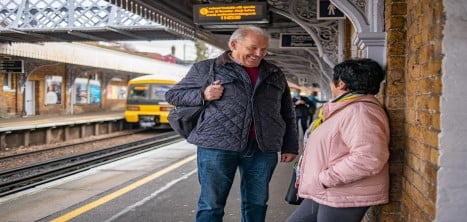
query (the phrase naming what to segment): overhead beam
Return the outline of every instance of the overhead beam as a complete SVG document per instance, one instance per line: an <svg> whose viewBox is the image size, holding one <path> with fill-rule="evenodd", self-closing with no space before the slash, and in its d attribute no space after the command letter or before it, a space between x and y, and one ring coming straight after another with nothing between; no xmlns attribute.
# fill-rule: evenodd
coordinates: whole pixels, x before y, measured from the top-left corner
<svg viewBox="0 0 467 222"><path fill-rule="evenodd" d="M123 30L121 30L115 27L108 26L106 27L105 28L105 29L110 31L118 33L131 38L141 40L149 40L145 38L131 33Z"/></svg>
<svg viewBox="0 0 467 222"><path fill-rule="evenodd" d="M72 31L71 30L67 32L67 34L75 36L86 39L96 41L110 41L107 39L103 38L88 34L80 32Z"/></svg>
<svg viewBox="0 0 467 222"><path fill-rule="evenodd" d="M41 40L52 41L57 41L61 42L65 41L65 40L58 38L50 36L37 33L23 31L11 28L7 29L4 31L9 31L14 33L23 35L27 36L31 36L37 38Z"/></svg>

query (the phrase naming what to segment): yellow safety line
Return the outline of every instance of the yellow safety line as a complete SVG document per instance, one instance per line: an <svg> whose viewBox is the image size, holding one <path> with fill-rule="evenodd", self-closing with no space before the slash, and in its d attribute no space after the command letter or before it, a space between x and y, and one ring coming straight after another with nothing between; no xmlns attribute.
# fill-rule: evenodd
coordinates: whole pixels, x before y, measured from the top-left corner
<svg viewBox="0 0 467 222"><path fill-rule="evenodd" d="M140 180L133 183L123 188L105 196L88 204L81 207L65 214L50 221L59 222L68 221L86 212L103 204L124 194L146 183L174 170L191 161L195 159L197 155L193 155L188 157L183 160L172 165L166 168Z"/></svg>

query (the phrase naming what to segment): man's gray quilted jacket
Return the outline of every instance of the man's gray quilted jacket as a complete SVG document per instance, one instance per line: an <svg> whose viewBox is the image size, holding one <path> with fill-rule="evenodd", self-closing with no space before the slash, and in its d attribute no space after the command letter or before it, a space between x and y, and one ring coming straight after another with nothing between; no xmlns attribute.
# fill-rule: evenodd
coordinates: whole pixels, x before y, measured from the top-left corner
<svg viewBox="0 0 467 222"><path fill-rule="evenodd" d="M255 90L251 86L251 82L247 73L242 66L232 61L226 52L215 60L214 71L216 80L220 80L224 88L223 94L220 100L213 101L208 104L197 125L186 141L201 147L238 151L242 151L247 145L250 127L254 117L254 122L256 129L256 136L260 149L265 152L298 153L298 141L294 110L290 93L285 77L279 68L263 59L259 66L259 74ZM193 64L186 77L166 93L166 101L176 106L196 106L204 103L202 92L208 84L210 63L214 60L210 59Z"/></svg>

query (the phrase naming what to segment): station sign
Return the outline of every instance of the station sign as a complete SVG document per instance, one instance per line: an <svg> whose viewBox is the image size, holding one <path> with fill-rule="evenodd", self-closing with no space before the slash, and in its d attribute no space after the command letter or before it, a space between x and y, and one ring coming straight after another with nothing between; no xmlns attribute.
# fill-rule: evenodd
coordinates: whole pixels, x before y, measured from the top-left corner
<svg viewBox="0 0 467 222"><path fill-rule="evenodd" d="M0 63L0 70L5 72L9 72L24 73L24 64L23 60L2 60Z"/></svg>
<svg viewBox="0 0 467 222"><path fill-rule="evenodd" d="M309 34L305 33L281 33L280 36L280 48L284 48L309 47L316 47L316 43L315 42Z"/></svg>
<svg viewBox="0 0 467 222"><path fill-rule="evenodd" d="M224 25L253 24L269 23L269 18L267 8L267 2L245 2L243 3L221 4L198 4L193 6L193 13L194 23L198 25Z"/></svg>
<svg viewBox="0 0 467 222"><path fill-rule="evenodd" d="M318 11L317 13L319 21L320 20L332 20L345 19L345 16L343 12L338 9L335 5L330 2L330 0L317 0L318 2L318 8L317 6Z"/></svg>

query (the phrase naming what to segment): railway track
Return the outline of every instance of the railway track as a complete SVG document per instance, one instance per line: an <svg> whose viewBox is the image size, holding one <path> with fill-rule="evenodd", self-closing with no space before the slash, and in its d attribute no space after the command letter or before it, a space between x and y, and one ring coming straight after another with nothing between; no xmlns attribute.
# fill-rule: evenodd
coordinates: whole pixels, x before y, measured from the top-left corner
<svg viewBox="0 0 467 222"><path fill-rule="evenodd" d="M6 196L18 192L55 180L84 171L94 167L151 150L156 149L162 146L182 140L182 138L173 132L166 132L149 138L123 144L100 149L74 155L71 155L50 160L0 172L0 197Z"/></svg>
<svg viewBox="0 0 467 222"><path fill-rule="evenodd" d="M6 154L0 153L0 162L4 162L8 161L9 162L27 158L31 157L35 157L49 153L59 152L65 150L69 150L74 149L78 146L80 146L91 143L95 143L105 141L110 141L122 137L133 135L140 133L144 133L146 131L139 129L137 130L127 130L121 133L114 134L109 136L90 138L86 140L81 139L76 141L72 143L64 144L53 145L49 147L43 148L34 148L31 150L24 151L11 154ZM4 170L0 168L0 172Z"/></svg>

